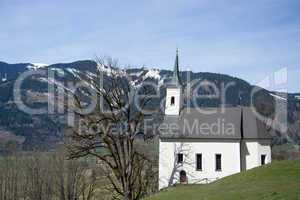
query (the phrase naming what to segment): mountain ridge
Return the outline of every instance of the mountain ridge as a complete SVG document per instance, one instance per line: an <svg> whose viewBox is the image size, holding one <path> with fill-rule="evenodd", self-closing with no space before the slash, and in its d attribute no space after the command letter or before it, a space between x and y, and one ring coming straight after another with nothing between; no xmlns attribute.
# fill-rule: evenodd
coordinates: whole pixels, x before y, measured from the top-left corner
<svg viewBox="0 0 300 200"><path fill-rule="evenodd" d="M47 146L44 148L51 148L61 141L65 127L63 121L65 121L64 117L60 115L31 116L18 110L12 103L13 97L12 90L14 82L23 72L30 70L51 70L58 74L57 81L63 83L67 81L78 81L83 74L90 78L96 77L97 63L92 60L81 60L67 63L59 63L47 65L34 65L34 63L23 63L9 64L4 62L0 62L0 91L1 95L0 100L0 132L5 129L5 133L10 132L18 136L23 136L25 140L22 148L29 149L38 144L37 146ZM244 80L239 78L224 74L205 72L198 72L182 71L181 74L184 84L188 82L187 77L188 72L190 76L190 81L201 81L206 80L212 82L219 88L223 85L234 81L235 85L226 92L226 106L250 105L250 99L251 91L256 87ZM285 96L288 103L288 117L291 123L289 126L292 132L288 134L293 137L293 140L299 140L298 132L300 129L300 103L293 94L278 94L268 90L262 89L255 102L258 106L258 110L267 114L271 112L274 101L285 101L282 96ZM132 85L137 86L141 83L137 81L137 77L141 76L143 81L149 79L158 83L160 87L164 88L164 84L172 77L172 71L163 69L154 69L147 67L137 68L122 69L132 77ZM22 90L26 96L27 103L37 106L44 103L33 101L39 97L38 101L44 98L47 94L49 80L44 77L39 77L26 80L23 86ZM214 107L219 106L221 102L220 99L209 99L197 102L198 106L207 107L207 106ZM101 69L108 76L116 70L103 65ZM211 88L205 88L200 91L208 94L212 93ZM162 98L164 94L164 89L162 89ZM239 100L239 96L242 96L242 100Z"/></svg>

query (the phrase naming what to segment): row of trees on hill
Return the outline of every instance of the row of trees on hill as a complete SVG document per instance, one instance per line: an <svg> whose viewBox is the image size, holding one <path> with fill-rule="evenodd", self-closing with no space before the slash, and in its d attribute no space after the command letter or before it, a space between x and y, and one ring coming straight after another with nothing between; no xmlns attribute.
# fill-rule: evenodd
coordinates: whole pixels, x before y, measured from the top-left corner
<svg viewBox="0 0 300 200"><path fill-rule="evenodd" d="M99 187L99 180L101 180L101 173L93 167L91 167L90 163L85 160L78 161L66 160L62 152L56 153L30 153L22 154L20 153L8 156L1 157L0 168L0 199L5 200L17 200L21 199L40 200L51 200L55 199L66 200L73 200L77 199L88 200L95 199L96 191L96 186Z"/></svg>

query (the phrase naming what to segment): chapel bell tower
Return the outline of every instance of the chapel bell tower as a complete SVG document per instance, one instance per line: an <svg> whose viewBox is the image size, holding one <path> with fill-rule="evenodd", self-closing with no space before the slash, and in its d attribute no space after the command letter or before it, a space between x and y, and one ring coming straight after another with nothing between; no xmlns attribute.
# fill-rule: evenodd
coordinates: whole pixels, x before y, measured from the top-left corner
<svg viewBox="0 0 300 200"><path fill-rule="evenodd" d="M179 73L179 67L178 48L176 51L175 66L174 64L173 76L171 81L172 82L168 84L166 91L166 96L165 111L165 115L175 115L175 116L180 114L180 112L182 101L182 86Z"/></svg>

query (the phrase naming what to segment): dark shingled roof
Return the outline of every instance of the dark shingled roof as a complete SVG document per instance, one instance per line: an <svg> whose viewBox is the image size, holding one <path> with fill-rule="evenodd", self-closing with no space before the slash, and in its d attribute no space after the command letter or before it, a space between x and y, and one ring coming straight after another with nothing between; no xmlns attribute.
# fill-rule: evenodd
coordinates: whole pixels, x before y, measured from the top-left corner
<svg viewBox="0 0 300 200"><path fill-rule="evenodd" d="M242 139L240 138L249 139L271 139L271 130L260 120L256 116L252 109L248 107L233 107L231 108L201 108L200 111L194 108L187 108L181 111L180 116L165 116L164 120L160 127L160 138L186 138L209 139Z"/></svg>
<svg viewBox="0 0 300 200"><path fill-rule="evenodd" d="M171 83L173 85L178 86L182 85L180 77L179 67L179 63L178 48L176 51L176 55L174 67L172 80Z"/></svg>

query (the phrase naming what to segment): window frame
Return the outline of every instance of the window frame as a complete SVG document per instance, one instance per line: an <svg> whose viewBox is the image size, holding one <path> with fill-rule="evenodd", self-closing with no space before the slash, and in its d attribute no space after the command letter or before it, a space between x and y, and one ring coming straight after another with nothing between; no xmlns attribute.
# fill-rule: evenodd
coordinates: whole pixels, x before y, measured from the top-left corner
<svg viewBox="0 0 300 200"><path fill-rule="evenodd" d="M196 153L195 157L197 158L195 158L196 160L195 164L196 162L196 171L203 171L203 154L201 153ZM198 168L198 156L201 156L201 168Z"/></svg>
<svg viewBox="0 0 300 200"><path fill-rule="evenodd" d="M177 153L177 164L183 164L184 157L183 153ZM179 159L179 156L183 157L181 158L183 159Z"/></svg>
<svg viewBox="0 0 300 200"><path fill-rule="evenodd" d="M221 172L222 170L222 154L221 153L217 153L216 155L215 153L215 171L217 172ZM216 168L218 167L217 158L219 155L220 157L220 169Z"/></svg>
<svg viewBox="0 0 300 200"><path fill-rule="evenodd" d="M171 106L174 106L175 104L175 96L171 96L170 103Z"/></svg>

